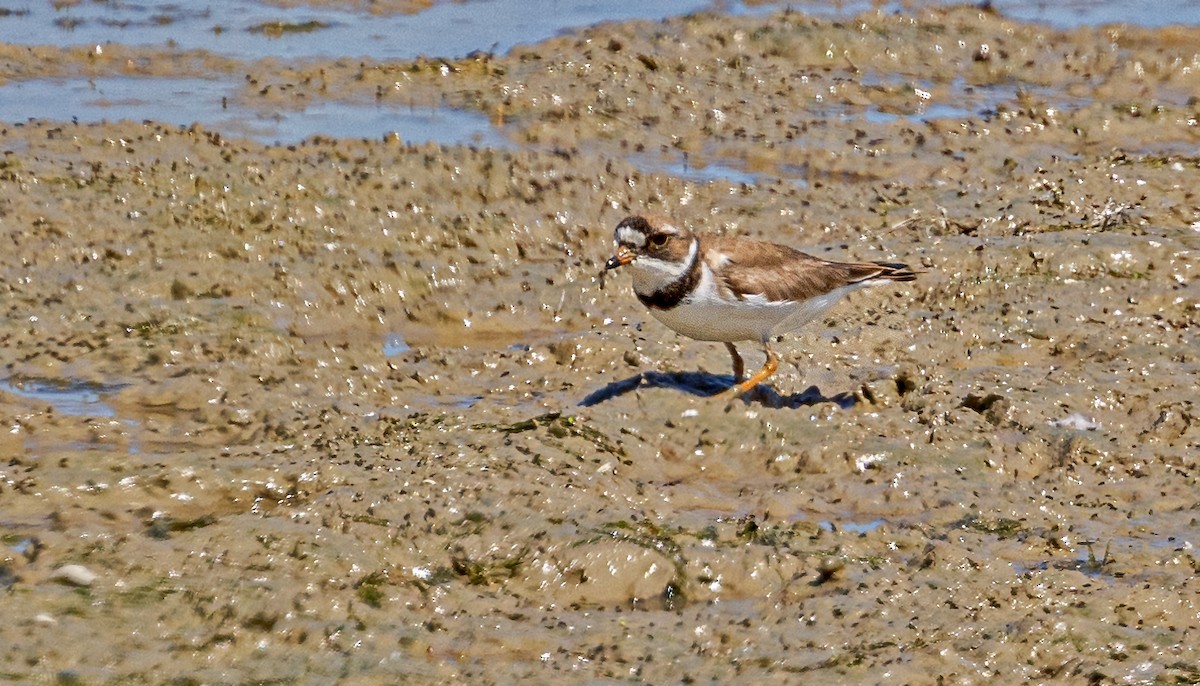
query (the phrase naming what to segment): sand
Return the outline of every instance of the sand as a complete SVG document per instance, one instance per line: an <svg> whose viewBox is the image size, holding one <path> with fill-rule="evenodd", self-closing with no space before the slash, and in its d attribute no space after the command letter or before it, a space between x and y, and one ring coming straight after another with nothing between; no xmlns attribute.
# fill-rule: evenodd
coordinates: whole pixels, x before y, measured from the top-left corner
<svg viewBox="0 0 1200 686"><path fill-rule="evenodd" d="M246 70L245 103L286 107L321 98L409 102L485 112L513 141L508 149L317 138L287 148L154 122L41 121L0 126L0 224L4 226L0 477L0 673L10 682L226 684L267 683L1194 683L1200 680L1200 531L1197 325L1200 321L1200 30L1103 27L1061 31L956 7L823 20L786 12L611 24L512 51L451 61L246 63L195 55L170 62L171 73ZM774 346L785 360L766 388L729 409L711 396L731 381L724 347L677 337L639 306L623 273L597 279L621 217L662 211L699 230L767 238L838 259L901 261L923 271L919 281L857 292L825 318ZM70 49L4 48L5 79L42 73L117 74L165 63L113 47L100 60Z"/></svg>

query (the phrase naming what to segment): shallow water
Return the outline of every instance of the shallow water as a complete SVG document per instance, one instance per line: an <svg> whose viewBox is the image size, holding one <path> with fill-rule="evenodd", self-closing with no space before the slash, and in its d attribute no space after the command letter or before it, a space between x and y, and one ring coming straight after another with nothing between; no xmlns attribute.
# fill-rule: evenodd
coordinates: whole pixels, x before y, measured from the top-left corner
<svg viewBox="0 0 1200 686"><path fill-rule="evenodd" d="M0 392L10 393L22 399L44 403L55 411L66 415L104 417L114 417L116 413L113 407L103 400L102 396L120 391L121 385L105 385L76 380L9 379L0 382Z"/></svg>
<svg viewBox="0 0 1200 686"><path fill-rule="evenodd" d="M607 0L601 3L558 0L475 0L471 2L438 2L412 13L375 13L342 9L335 3L283 7L267 3L211 0L201 6L164 2L130 3L117 2L31 3L0 16L0 41L32 45L87 44L168 45L181 50L205 50L242 59L362 56L385 60L410 59L421 55L454 58L476 51L504 53L516 45L534 43L569 30L608 21L663 18L709 9L737 14L766 12L785 3L712 2L703 0L671 0L649 3L632 0ZM1062 28L1111 23L1125 23L1152 27L1200 23L1200 8L1188 0L1157 0L1149 5L1111 0L1098 1L1044 2L1036 0L999 0L990 4L997 13L1016 19L1043 22ZM785 4L804 14L845 17L876 9L889 13L911 11L915 3L841 2L801 2ZM277 24L277 30L262 30Z"/></svg>
<svg viewBox="0 0 1200 686"><path fill-rule="evenodd" d="M417 12L380 14L338 8L338 4L284 7L259 1L207 0L203 3L146 2L142 3L109 2L53 3L35 1L0 18L0 40L28 45L63 44L103 45L110 42L141 46L169 45L178 50L203 50L248 60L270 57L290 60L315 57L366 57L383 60L411 59L421 55L448 58L461 57L473 51L506 52L517 44L537 42L569 30L601 22L643 18L652 20L712 7L708 0L665 0L649 3L633 0L606 0L602 2L566 2L559 0L474 0L470 2L439 2Z"/></svg>
<svg viewBox="0 0 1200 686"><path fill-rule="evenodd" d="M82 123L123 120L139 121L150 120L182 126L197 124L230 136L245 137L267 144L291 145L314 136L379 139L394 133L407 142L449 145L461 144L502 148L516 145L484 113L447 107L407 106L392 101L370 102L315 100L298 109L243 104L235 81L212 77L169 78L129 77L94 77L90 78L16 80L0 85L0 121L21 122L36 118L67 119ZM871 123L914 122L941 119L963 119L983 114L1018 97L1010 88L1002 88L957 104L918 102L910 113L881 111L878 107L830 107L848 120L862 118ZM751 184L763 178L763 172L738 168L733 160L706 160L700 156L668 162L649 153L631 156L645 170L662 172L700 182L720 180ZM773 170L778 177L789 178L787 164Z"/></svg>
<svg viewBox="0 0 1200 686"><path fill-rule="evenodd" d="M1200 24L1200 7L1189 0L1152 0L1148 2L1123 2L1119 0L991 0L987 4L991 10L1002 16L1023 21L1043 23L1059 28L1071 28L1118 23L1150 27L1162 27L1174 24L1191 25ZM878 9L889 13L910 11L915 8L943 5L963 4L952 2L876 2L869 0L839 0L835 2L823 2L819 0L799 0L786 3L797 11L818 16L842 17Z"/></svg>
<svg viewBox="0 0 1200 686"><path fill-rule="evenodd" d="M174 50L203 50L240 59L368 56L374 60L403 60L419 56L456 57L475 51L501 52L579 27L634 18L652 19L714 8L709 3L692 0L652 3L626 1L597 3L552 1L537 3L491 0L484 2L442 2L413 13L377 14L319 7L281 7L253 2L210 2L201 9L173 4L80 3L70 4L37 3L0 17L0 40L18 44L165 45ZM374 102L314 101L296 109L271 104L256 108L235 96L242 83L240 76L215 73L191 77L102 77L11 80L0 85L0 121L20 122L33 118L69 118L83 122L122 119L148 119L187 126L194 123L235 136L244 136L267 143L293 144L314 135L377 138L396 131L404 141L503 146L509 143L487 117L461 109L396 106ZM1151 12L1124 2L1044 3L1020 0L993 3L999 14L1066 27L1115 22L1149 26L1200 23L1200 8L1182 0L1155 3ZM847 110L845 116L862 116L875 123L911 118L917 121L964 118L987 111L1018 96L1008 83L962 92L958 83L946 102L926 102L916 95L907 111ZM730 161L693 164L648 158L645 169L670 172L697 181L752 182L761 177ZM798 12L846 17L865 11L911 12L912 6L848 2L791 4ZM721 3L718 10L734 14L763 13L773 6ZM270 22L300 27L316 22L310 29L270 33L253 29ZM782 167L774 171L781 177L795 176Z"/></svg>
<svg viewBox="0 0 1200 686"><path fill-rule="evenodd" d="M81 122L128 120L137 121L149 120L182 126L198 124L229 136L243 137L269 144L294 144L313 136L381 138L394 132L404 141L503 147L508 145L502 133L481 113L450 108L404 105L393 102L352 102L321 100L307 103L299 109L238 105L236 84L234 80L203 77L181 78L100 77L96 78L20 80L0 85L0 121L22 122L32 118L66 119Z"/></svg>

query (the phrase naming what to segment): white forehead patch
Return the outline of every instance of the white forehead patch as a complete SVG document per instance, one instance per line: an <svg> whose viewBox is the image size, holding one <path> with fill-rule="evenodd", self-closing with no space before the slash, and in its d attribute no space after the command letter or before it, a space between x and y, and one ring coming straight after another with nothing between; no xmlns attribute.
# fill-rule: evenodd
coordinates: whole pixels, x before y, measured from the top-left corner
<svg viewBox="0 0 1200 686"><path fill-rule="evenodd" d="M615 239L618 244L622 244L631 245L640 248L645 247L647 238L645 234L628 226L622 225L616 229L615 235Z"/></svg>

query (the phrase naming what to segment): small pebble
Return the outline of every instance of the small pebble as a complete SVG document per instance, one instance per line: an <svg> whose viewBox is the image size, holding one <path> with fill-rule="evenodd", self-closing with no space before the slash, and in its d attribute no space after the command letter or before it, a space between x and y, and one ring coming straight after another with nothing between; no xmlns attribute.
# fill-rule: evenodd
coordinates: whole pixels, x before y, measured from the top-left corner
<svg viewBox="0 0 1200 686"><path fill-rule="evenodd" d="M77 586L90 586L97 578L96 574L82 565L71 564L65 565L55 570L51 576L51 579Z"/></svg>
<svg viewBox="0 0 1200 686"><path fill-rule="evenodd" d="M822 559L817 566L817 575L816 584L820 584L825 583L835 578L845 567L845 559L841 557L828 557Z"/></svg>

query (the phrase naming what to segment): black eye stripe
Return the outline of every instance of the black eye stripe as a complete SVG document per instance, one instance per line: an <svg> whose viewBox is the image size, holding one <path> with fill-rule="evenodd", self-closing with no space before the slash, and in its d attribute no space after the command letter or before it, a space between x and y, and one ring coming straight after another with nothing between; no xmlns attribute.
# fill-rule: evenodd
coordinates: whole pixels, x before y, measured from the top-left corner
<svg viewBox="0 0 1200 686"><path fill-rule="evenodd" d="M681 236L679 230L669 224L657 225L638 215L634 215L625 218L618 224L614 233L614 239L617 244L627 246L635 251L661 251L671 244L672 240Z"/></svg>

